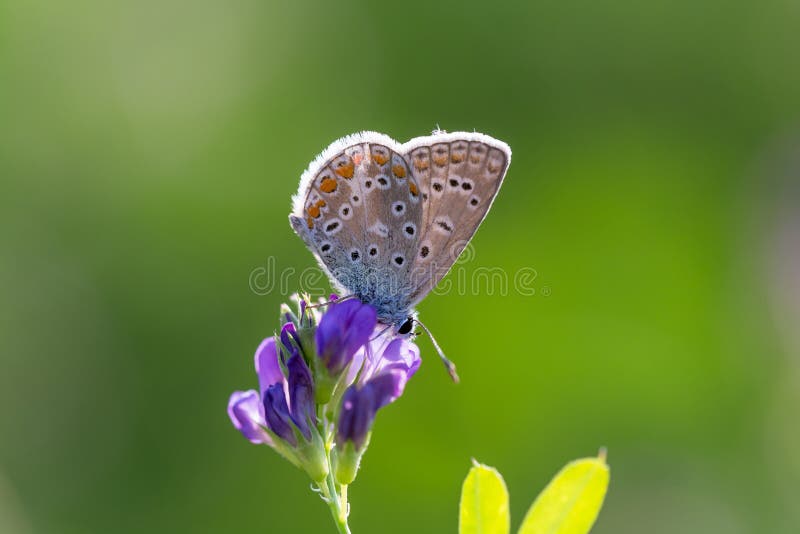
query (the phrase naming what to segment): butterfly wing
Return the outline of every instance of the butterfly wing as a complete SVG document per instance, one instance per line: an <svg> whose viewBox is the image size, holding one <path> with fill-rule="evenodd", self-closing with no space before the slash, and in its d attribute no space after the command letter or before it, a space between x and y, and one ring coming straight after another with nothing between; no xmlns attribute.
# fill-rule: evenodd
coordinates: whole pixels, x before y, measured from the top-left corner
<svg viewBox="0 0 800 534"><path fill-rule="evenodd" d="M413 139L401 147L406 159L419 183L422 200L422 224L415 257L414 284L409 296L412 305L422 300L448 272L460 254L469 242L487 213L498 192L510 163L511 151L508 145L489 136L477 133L441 133Z"/></svg>
<svg viewBox="0 0 800 534"><path fill-rule="evenodd" d="M312 163L301 179L300 188L294 198L290 222L295 231L304 241L339 291L357 296L363 301L375 306L381 319L388 322L403 320L409 309L410 277L421 229L422 205L419 186L404 157L400 145L389 137L373 132L363 132L335 141Z"/></svg>

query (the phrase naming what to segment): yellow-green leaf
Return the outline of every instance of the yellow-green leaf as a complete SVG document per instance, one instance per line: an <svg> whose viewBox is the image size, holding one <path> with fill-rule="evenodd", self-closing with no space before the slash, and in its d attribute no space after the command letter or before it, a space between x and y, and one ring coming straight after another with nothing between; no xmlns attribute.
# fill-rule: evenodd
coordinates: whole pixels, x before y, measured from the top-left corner
<svg viewBox="0 0 800 534"><path fill-rule="evenodd" d="M602 505L609 481L609 468L605 461L605 454L601 453L599 458L580 459L567 464L538 496L529 510L518 533L520 534L587 534L594 523Z"/></svg>
<svg viewBox="0 0 800 534"><path fill-rule="evenodd" d="M508 534L510 529L509 504L508 492L502 476L493 468L475 462L463 484L460 504L459 523L459 534Z"/></svg>

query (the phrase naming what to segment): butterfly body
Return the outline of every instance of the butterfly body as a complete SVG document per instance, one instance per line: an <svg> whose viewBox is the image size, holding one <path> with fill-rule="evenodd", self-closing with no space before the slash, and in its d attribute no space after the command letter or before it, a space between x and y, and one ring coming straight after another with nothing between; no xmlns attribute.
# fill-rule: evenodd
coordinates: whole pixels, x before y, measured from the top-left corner
<svg viewBox="0 0 800 534"><path fill-rule="evenodd" d="M437 133L401 144L382 134L363 131L334 142L312 163L302 176L298 193L294 196L290 224L314 255L337 289L375 307L381 322L400 328L416 315L412 308L430 292L449 270L484 218L498 191L510 162L511 151L505 143L479 133Z"/></svg>

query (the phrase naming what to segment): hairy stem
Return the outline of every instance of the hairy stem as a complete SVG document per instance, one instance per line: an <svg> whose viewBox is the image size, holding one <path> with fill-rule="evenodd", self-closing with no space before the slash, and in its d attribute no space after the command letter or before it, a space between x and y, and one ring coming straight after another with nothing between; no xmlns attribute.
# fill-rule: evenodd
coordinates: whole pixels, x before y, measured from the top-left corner
<svg viewBox="0 0 800 534"><path fill-rule="evenodd" d="M330 452L332 444L330 441L326 444L326 454L329 468L329 472L325 480L319 484L319 488L329 507L334 521L338 530L339 534L351 534L348 523L349 507L347 497L347 485L340 485L336 483Z"/></svg>
<svg viewBox="0 0 800 534"><path fill-rule="evenodd" d="M318 416L320 421L320 430L325 438L325 453L328 466L328 474L325 480L318 485L320 492L324 497L330 509L333 519L340 534L351 534L348 523L349 507L347 495L347 485L341 485L336 482L331 454L334 444L334 424L330 422L335 419L335 414L332 408L339 405L343 392L341 387L335 387L330 400L325 405L319 406Z"/></svg>
<svg viewBox="0 0 800 534"><path fill-rule="evenodd" d="M347 496L347 487L336 484L333 473L331 471L324 482L320 484L319 488L328 504L335 524L340 534L351 534L347 520L348 511Z"/></svg>

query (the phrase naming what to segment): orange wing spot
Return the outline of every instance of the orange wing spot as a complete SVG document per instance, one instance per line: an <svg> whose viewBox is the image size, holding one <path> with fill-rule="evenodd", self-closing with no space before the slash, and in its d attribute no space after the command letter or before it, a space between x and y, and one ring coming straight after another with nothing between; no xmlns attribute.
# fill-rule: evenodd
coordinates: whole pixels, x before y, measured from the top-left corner
<svg viewBox="0 0 800 534"><path fill-rule="evenodd" d="M309 229L313 229L314 225L312 218L309 216L307 219L307 225Z"/></svg>
<svg viewBox="0 0 800 534"><path fill-rule="evenodd" d="M335 170L336 174L347 179L351 179L354 173L354 166L352 162L350 163L343 163L338 166Z"/></svg>
<svg viewBox="0 0 800 534"><path fill-rule="evenodd" d="M439 166L443 166L446 165L448 159L446 155L437 155L432 157L435 164Z"/></svg>
<svg viewBox="0 0 800 534"><path fill-rule="evenodd" d="M472 155L474 156L470 156L470 161L475 164L476 164L480 163L481 159L481 157L476 155Z"/></svg>
<svg viewBox="0 0 800 534"><path fill-rule="evenodd" d="M330 193L335 192L338 186L338 183L336 179L326 177L322 181L320 185L321 190L326 193Z"/></svg>
<svg viewBox="0 0 800 534"><path fill-rule="evenodd" d="M459 163L463 162L465 158L465 154L458 154L454 153L451 155L451 159L452 163Z"/></svg>
<svg viewBox="0 0 800 534"><path fill-rule="evenodd" d="M320 199L314 204L307 208L306 210L310 217L308 220L311 221L311 217L315 219L320 217L321 213L320 208L326 206L326 202Z"/></svg>
<svg viewBox="0 0 800 534"><path fill-rule="evenodd" d="M425 160L414 160L414 165L417 170L423 171L429 168L429 161Z"/></svg>
<svg viewBox="0 0 800 534"><path fill-rule="evenodd" d="M415 183L411 182L409 184L409 189L411 194L415 197L417 197L419 193L419 191Z"/></svg>
<svg viewBox="0 0 800 534"><path fill-rule="evenodd" d="M384 165L388 160L388 156L382 154L376 153L372 154L372 159L379 165Z"/></svg>
<svg viewBox="0 0 800 534"><path fill-rule="evenodd" d="M395 176L399 178L405 178L406 174L406 170L403 166L398 164L392 167L392 171Z"/></svg>
<svg viewBox="0 0 800 534"><path fill-rule="evenodd" d="M494 174L500 171L500 166L495 165L490 163L487 166L489 172Z"/></svg>
<svg viewBox="0 0 800 534"><path fill-rule="evenodd" d="M363 154L357 153L352 156L353 161L355 165L360 165L361 161L362 162L364 157Z"/></svg>

